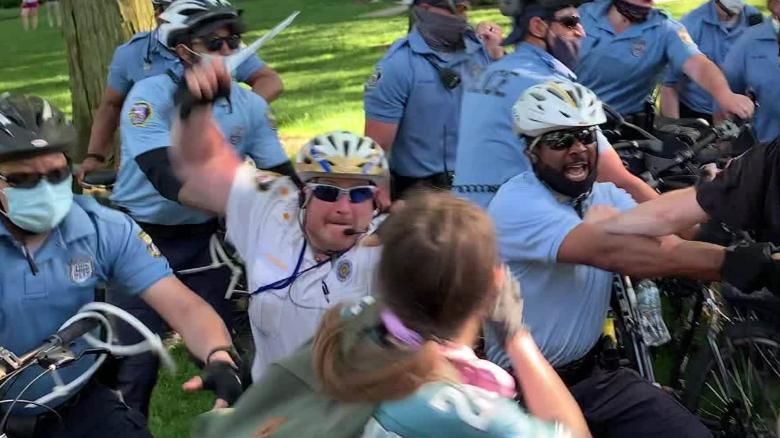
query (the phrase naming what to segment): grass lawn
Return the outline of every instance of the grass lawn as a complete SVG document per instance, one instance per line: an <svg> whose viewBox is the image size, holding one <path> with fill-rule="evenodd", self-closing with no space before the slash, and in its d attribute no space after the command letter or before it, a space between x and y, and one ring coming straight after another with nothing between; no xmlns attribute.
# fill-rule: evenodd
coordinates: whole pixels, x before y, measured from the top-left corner
<svg viewBox="0 0 780 438"><path fill-rule="evenodd" d="M370 5L366 0L234 0L244 11L249 28L248 41L257 38L294 10L303 11L294 25L266 46L261 55L284 77L286 92L273 104L282 136L292 148L316 133L337 129L346 129L363 132L362 88L374 65L393 41L405 33L407 22L406 17L367 19L357 18L360 14L390 6L390 1ZM0 92L9 91L42 95L69 113L70 109L69 83L64 44L58 30L49 28L44 18L37 32L22 32L16 10L0 10ZM181 368L176 376L162 375L152 405L151 427L156 437L187 437L190 418L210 407L211 397L205 394L184 394L179 388L181 383L196 372L186 359L186 353L179 347L174 350ZM677 17L700 4L701 0L674 0L661 4ZM494 9L472 11L472 21L495 20L509 30L509 20ZM751 0L754 4L764 6L761 1Z"/></svg>

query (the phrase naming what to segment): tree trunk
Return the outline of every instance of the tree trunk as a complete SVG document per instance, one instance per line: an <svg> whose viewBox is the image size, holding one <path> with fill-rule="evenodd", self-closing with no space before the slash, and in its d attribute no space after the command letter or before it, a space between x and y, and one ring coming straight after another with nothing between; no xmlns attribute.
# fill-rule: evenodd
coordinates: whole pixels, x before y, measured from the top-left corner
<svg viewBox="0 0 780 438"><path fill-rule="evenodd" d="M62 0L63 22L63 31L67 47L73 114L73 121L79 133L79 143L73 157L75 162L80 162L86 152L94 114L100 103L106 84L106 76L115 48L127 41L134 33L151 29L154 25L154 15L150 0Z"/></svg>

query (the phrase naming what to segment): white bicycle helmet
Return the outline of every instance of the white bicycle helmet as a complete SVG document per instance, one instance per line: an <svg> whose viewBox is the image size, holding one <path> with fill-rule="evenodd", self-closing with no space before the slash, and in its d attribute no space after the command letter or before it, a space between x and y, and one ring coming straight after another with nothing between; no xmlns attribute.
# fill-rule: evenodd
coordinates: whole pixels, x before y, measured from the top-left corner
<svg viewBox="0 0 780 438"><path fill-rule="evenodd" d="M517 133L530 137L537 137L549 132L569 128L593 126L605 123L606 119L602 103L590 89L578 83L559 81L551 81L530 87L521 96L512 107L513 124Z"/></svg>
<svg viewBox="0 0 780 438"><path fill-rule="evenodd" d="M304 182L319 177L328 177L366 179L378 184L387 179L388 175L388 164L382 149L374 140L346 131L335 131L315 137L300 149L296 161L296 170L299 176Z"/></svg>
<svg viewBox="0 0 780 438"><path fill-rule="evenodd" d="M185 41L201 28L216 22L223 22L232 26L235 33L243 33L243 28L239 12L226 0L174 0L159 17L161 23L159 27L159 40L168 47L172 48Z"/></svg>

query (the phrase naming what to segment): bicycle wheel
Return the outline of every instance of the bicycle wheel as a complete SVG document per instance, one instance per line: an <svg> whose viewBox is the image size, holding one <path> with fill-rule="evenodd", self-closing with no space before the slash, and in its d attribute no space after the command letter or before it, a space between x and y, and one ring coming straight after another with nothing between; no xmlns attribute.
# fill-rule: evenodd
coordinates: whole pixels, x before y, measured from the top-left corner
<svg viewBox="0 0 780 438"><path fill-rule="evenodd" d="M780 406L780 332L772 325L757 321L743 321L725 328L718 338L717 344L723 366L721 367L713 349L705 345L701 348L688 369L688 377L683 399L684 404L701 419L717 436L730 437L777 437L777 423Z"/></svg>

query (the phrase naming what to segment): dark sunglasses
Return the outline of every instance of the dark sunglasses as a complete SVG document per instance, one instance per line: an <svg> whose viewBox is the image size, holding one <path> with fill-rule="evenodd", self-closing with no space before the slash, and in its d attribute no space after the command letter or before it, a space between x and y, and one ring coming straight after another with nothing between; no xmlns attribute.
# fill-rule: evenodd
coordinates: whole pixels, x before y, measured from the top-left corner
<svg viewBox="0 0 780 438"><path fill-rule="evenodd" d="M235 50L239 48L241 41L240 35L234 34L229 36L223 37L214 36L202 38L201 39L202 42L207 49L208 50L213 52L220 51L225 43L226 43L231 50Z"/></svg>
<svg viewBox="0 0 780 438"><path fill-rule="evenodd" d="M343 193L347 195L351 203L361 203L373 198L376 189L372 186L359 186L345 189L335 186L324 184L307 184L311 189L313 196L322 201L331 203L337 201L341 195Z"/></svg>
<svg viewBox="0 0 780 438"><path fill-rule="evenodd" d="M564 16L562 17L554 17L548 20L550 21L559 23L564 26L571 30L575 29L581 22L580 16Z"/></svg>
<svg viewBox="0 0 780 438"><path fill-rule="evenodd" d="M69 167L66 166L52 170L44 174L36 173L24 173L24 172L4 174L0 174L0 180L4 181L10 186L16 188L28 189L36 187L40 183L41 179L45 179L52 184L58 184L66 180L71 175L71 171Z"/></svg>
<svg viewBox="0 0 780 438"><path fill-rule="evenodd" d="M567 150L573 146L577 139L580 143L586 146L595 143L597 138L595 126L582 129L563 131L558 131L545 134L538 138L538 143L548 146L551 150L558 151Z"/></svg>

